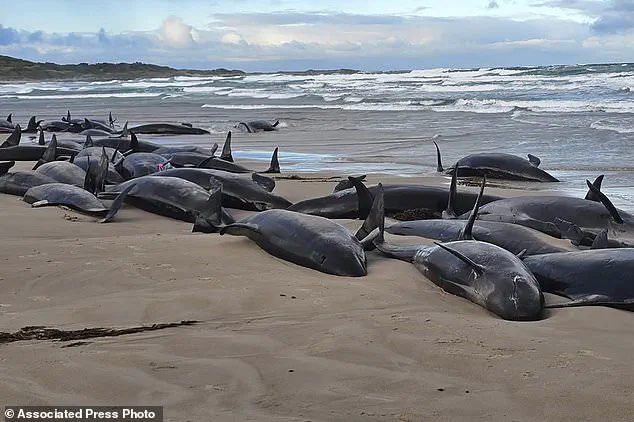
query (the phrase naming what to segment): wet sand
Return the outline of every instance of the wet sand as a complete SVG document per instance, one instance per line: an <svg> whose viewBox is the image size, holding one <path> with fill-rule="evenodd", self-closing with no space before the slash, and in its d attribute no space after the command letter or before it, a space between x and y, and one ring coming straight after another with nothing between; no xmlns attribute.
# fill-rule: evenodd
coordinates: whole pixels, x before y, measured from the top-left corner
<svg viewBox="0 0 634 422"><path fill-rule="evenodd" d="M246 238L191 233L191 225L125 206L112 224L96 224L96 219L60 208L32 209L17 197L0 194L2 285L0 308L3 332L39 325L66 330L100 327L121 328L197 319L199 324L128 335L68 342L32 340L1 344L0 395L8 405L164 405L166 421L344 421L484 420L488 421L597 420L632 420L634 416L634 367L631 363L634 323L631 313L602 307L553 310L541 322L506 322L470 302L446 293L423 277L413 265L368 253L369 275L358 279L331 276L272 257ZM321 173L312 180L279 179L275 191L293 201L330 192L336 184ZM373 175L369 182L447 183L446 178L400 178ZM355 230L361 222L349 220L343 223Z"/></svg>

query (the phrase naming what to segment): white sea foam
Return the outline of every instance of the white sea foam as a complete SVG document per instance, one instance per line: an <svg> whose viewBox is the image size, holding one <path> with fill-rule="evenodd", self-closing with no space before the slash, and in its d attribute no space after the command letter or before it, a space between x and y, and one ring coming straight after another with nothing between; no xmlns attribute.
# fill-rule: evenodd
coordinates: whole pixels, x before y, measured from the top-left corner
<svg viewBox="0 0 634 422"><path fill-rule="evenodd" d="M163 95L160 93L105 93L101 94L72 94L64 95L66 94L54 95L0 95L0 98L11 98L25 100L41 100L45 99L47 100L60 99L78 99L101 98L124 98L147 97L157 97Z"/></svg>

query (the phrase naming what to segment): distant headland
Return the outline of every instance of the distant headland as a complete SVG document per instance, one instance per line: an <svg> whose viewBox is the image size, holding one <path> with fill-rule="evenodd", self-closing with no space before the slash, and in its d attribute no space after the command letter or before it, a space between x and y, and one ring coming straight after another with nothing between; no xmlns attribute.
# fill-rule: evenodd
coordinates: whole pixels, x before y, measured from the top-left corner
<svg viewBox="0 0 634 422"><path fill-rule="evenodd" d="M239 70L220 69L208 70L186 70L138 62L134 63L100 63L92 64L84 63L63 65L49 62L41 63L0 55L0 80L5 81L65 80L78 80L89 81L164 77L185 76L237 76L246 74Z"/></svg>
<svg viewBox="0 0 634 422"><path fill-rule="evenodd" d="M0 55L0 82L24 81L63 80L100 81L118 79L129 79L183 76L242 76L248 73L240 70L220 68L211 70L174 69L170 67L138 62L132 63L98 63L92 64L84 63L63 65L49 62L36 62ZM283 71L279 73L304 75L340 73L349 74L358 73L359 71L351 69L321 70L310 69L305 71ZM251 72L248 74L257 74L261 72Z"/></svg>

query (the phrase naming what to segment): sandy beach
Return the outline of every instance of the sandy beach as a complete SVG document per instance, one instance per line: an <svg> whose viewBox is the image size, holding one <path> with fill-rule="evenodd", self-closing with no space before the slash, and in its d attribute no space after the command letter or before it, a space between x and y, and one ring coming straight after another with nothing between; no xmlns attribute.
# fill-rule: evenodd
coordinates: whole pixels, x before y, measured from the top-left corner
<svg viewBox="0 0 634 422"><path fill-rule="evenodd" d="M63 342L44 340L18 341L1 345L0 395L8 405L163 405L166 421L414 421L437 420L535 421L548 420L633 420L634 370L631 364L633 321L631 313L602 307L553 310L540 322L508 323L466 300L443 292L410 264L368 253L368 275L359 279L331 276L272 257L246 238L191 233L191 225L125 206L112 224L96 224L96 219L57 207L33 209L16 196L0 195L3 240L1 249L3 293L0 308L3 332L12 332L31 325L67 330L90 328L123 328L196 319L198 324L136 334ZM302 180L278 179L275 192L294 201L331 192L335 182L322 174ZM447 183L445 178L400 178L372 174L368 182ZM361 221L341 221L355 230Z"/></svg>

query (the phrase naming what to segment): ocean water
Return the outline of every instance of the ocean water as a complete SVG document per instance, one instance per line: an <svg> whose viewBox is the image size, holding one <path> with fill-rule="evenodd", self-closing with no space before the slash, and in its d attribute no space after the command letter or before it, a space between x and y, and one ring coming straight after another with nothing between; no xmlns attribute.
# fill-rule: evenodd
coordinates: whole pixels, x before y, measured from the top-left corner
<svg viewBox="0 0 634 422"><path fill-rule="evenodd" d="M69 108L74 116L104 118L110 110L120 123L128 119L131 124L161 121L188 122L210 130L213 137L154 137L155 141L167 144L192 143L203 145L222 142L227 131L234 129L234 149L236 158L268 161L273 147L279 146L282 169L291 172L331 171L339 174L386 173L406 176L434 174L436 166L433 139L441 146L445 168L464 155L479 152L504 152L525 156L530 153L541 158L542 167L561 179L563 183L549 184L507 182L497 184L510 188L557 190L580 196L586 193L585 181L605 173L604 191L619 207L634 210L634 64L593 64L585 65L520 68L432 69L382 73L287 73L255 74L233 77L184 77L88 82L40 82L0 84L0 118L13 111L15 121L25 123L33 113L42 119L59 119ZM233 127L237 122L252 119L280 120L280 130L273 133L238 134Z"/></svg>

